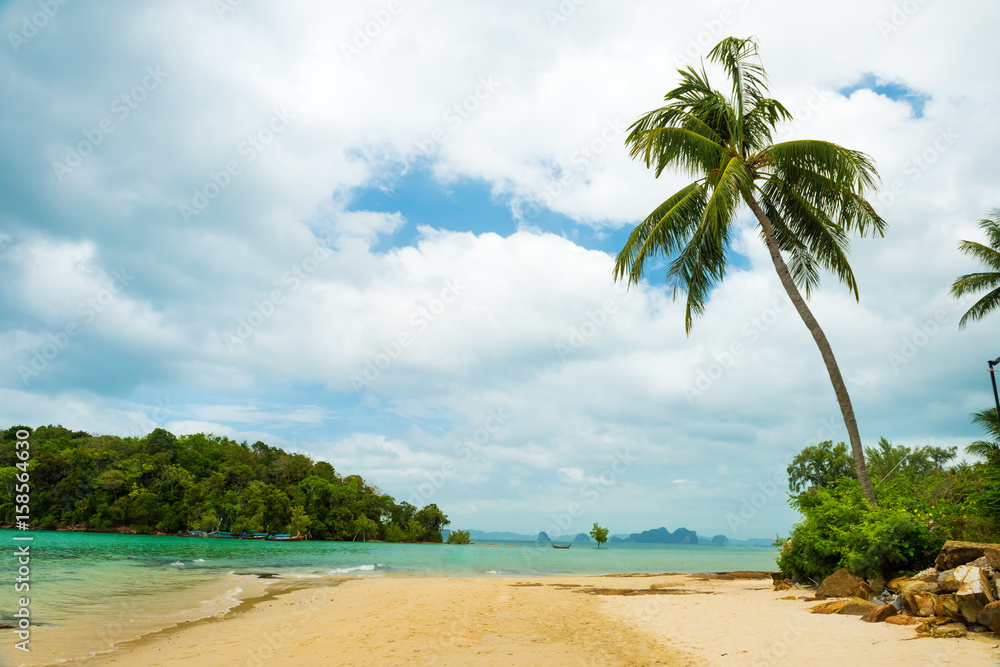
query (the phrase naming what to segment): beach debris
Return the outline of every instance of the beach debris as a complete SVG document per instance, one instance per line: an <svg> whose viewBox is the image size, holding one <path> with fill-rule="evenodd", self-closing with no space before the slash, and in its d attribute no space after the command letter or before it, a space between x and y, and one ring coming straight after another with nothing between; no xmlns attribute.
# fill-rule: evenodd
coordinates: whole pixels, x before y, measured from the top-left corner
<svg viewBox="0 0 1000 667"><path fill-rule="evenodd" d="M985 557L994 570L1000 570L1000 545L996 544L967 542L952 540L947 540L944 545L935 562L935 568L941 571L952 569L979 559Z"/></svg>
<svg viewBox="0 0 1000 667"><path fill-rule="evenodd" d="M861 620L870 623L877 623L884 622L890 617L898 615L898 610L891 604L883 604L885 605L876 606L862 616Z"/></svg>
<svg viewBox="0 0 1000 667"><path fill-rule="evenodd" d="M815 597L819 599L832 598L856 598L870 599L872 592L869 586L863 579L852 574L848 568L842 568L825 579L816 590Z"/></svg>

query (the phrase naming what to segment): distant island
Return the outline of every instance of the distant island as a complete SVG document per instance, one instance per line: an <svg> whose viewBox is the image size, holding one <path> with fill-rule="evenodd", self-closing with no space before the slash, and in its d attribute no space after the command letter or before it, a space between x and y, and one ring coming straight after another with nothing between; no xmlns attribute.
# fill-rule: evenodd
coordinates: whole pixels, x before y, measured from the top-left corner
<svg viewBox="0 0 1000 667"><path fill-rule="evenodd" d="M773 540L766 538L734 539L720 534L710 538L701 536L695 531L680 527L671 533L665 526L636 533L611 535L609 542L615 544L668 544L710 546L720 547L735 546L768 547L773 546ZM476 542L532 542L549 543L553 542L572 543L593 543L592 538L585 533L570 535L550 535L544 531L531 535L505 531L485 531L470 529L469 533Z"/></svg>

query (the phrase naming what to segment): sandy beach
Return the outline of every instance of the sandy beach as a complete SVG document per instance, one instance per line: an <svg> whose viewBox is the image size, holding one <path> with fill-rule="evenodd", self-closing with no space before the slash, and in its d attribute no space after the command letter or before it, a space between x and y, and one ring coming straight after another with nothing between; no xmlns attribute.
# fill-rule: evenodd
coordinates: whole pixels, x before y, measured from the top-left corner
<svg viewBox="0 0 1000 667"><path fill-rule="evenodd" d="M641 576L555 576L531 578L362 577L341 579L336 585L293 589L268 596L219 618L192 623L122 644L112 653L74 664L127 666L136 665L506 665L510 664L724 666L762 665L925 664L973 667L1000 665L1000 639L991 633L960 639L916 639L913 627L862 623L858 617L813 615L806 610L815 603L785 596L805 597L809 591L774 592L769 580L721 580L695 575L645 575Z"/></svg>

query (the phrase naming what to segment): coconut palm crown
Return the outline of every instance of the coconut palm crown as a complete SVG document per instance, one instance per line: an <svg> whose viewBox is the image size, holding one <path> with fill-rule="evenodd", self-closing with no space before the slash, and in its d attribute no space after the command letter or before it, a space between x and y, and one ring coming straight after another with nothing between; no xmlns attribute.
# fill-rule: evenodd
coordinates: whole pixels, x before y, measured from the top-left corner
<svg viewBox="0 0 1000 667"><path fill-rule="evenodd" d="M978 260L991 270L963 275L956 279L951 288L951 295L957 299L969 294L986 292L963 316L959 323L959 328L963 328L971 321L978 321L1000 307L1000 209L994 209L991 217L980 221L979 226L986 232L988 245L966 240L959 245L959 251Z"/></svg>
<svg viewBox="0 0 1000 667"><path fill-rule="evenodd" d="M799 289L808 297L818 284L820 269L830 270L859 299L857 282L847 259L851 234L883 236L885 224L864 196L876 188L878 177L873 161L866 154L823 141L801 140L772 143L777 124L793 117L781 103L767 96L767 75L759 61L756 39L726 38L707 57L726 71L732 87L728 95L712 88L704 69L678 70L681 84L665 95L665 105L641 116L631 127L626 142L634 159L641 159L658 177L667 167L688 174L695 179L663 202L633 230L615 262L614 279L627 279L629 285L640 282L648 261L664 256L668 261L666 276L675 296L686 292L685 329L690 336L694 317L703 313L712 289L725 277L728 247L744 203L752 211L781 283L819 347L844 417L862 492L871 504L876 503L850 398L827 338L809 309Z"/></svg>

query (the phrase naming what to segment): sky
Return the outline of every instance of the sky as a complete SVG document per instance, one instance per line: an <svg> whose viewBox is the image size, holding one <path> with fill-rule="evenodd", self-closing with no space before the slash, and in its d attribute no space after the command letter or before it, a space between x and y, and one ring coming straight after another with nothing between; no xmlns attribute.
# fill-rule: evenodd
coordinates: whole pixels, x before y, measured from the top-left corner
<svg viewBox="0 0 1000 667"><path fill-rule="evenodd" d="M976 223L1000 205L993 156L1000 152L1000 99L993 29L1000 21L1000 2L880 2L507 0L503 2L190 0L176 3L36 1L0 2L0 328L0 425L58 424L93 433L140 436L159 426L177 435L201 432L303 452L415 505L438 504L457 528L560 534L586 533L595 520L617 534L664 526L740 538L786 534L798 515L788 506L786 466L804 446L848 438L819 352L782 290L748 211L741 211L725 277L688 336L659 264L629 290L611 278L614 258L633 226L686 182L680 174L655 175L627 156L626 130L725 36L756 36L772 93L795 115L776 138L824 138L872 156L883 179L872 203L888 224L885 238L855 238L851 258L862 296L859 303L829 274L809 302L830 340L851 393L863 442L963 447L980 436L969 415L993 403L985 360L1000 356L995 318L957 329L968 305L947 295L954 278L980 268L956 249L962 239L984 240Z"/></svg>

